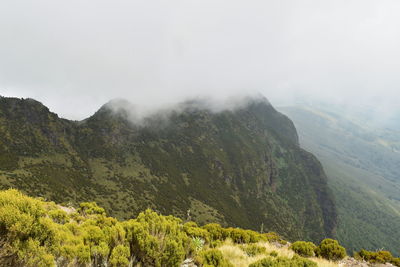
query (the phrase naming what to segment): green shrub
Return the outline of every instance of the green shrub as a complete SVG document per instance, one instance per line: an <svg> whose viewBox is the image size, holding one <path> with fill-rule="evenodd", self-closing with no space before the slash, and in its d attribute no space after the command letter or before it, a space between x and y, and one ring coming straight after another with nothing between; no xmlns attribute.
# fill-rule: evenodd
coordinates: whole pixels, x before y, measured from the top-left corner
<svg viewBox="0 0 400 267"><path fill-rule="evenodd" d="M327 238L323 240L317 248L316 251L317 256L318 256L322 257L326 259L335 261L343 259L346 255L346 251L344 247L340 246L340 245L337 240Z"/></svg>
<svg viewBox="0 0 400 267"><path fill-rule="evenodd" d="M265 253L266 252L266 248L265 247L254 244L251 244L247 245L243 245L239 247L249 256L252 257L256 255Z"/></svg>
<svg viewBox="0 0 400 267"><path fill-rule="evenodd" d="M194 249L191 238L189 238L183 230L182 221L176 217L170 216L162 216L150 210L146 210L145 212L140 213L136 219L128 221L124 223L127 236L127 240L130 246L131 252L144 266L179 266L187 254L194 252Z"/></svg>
<svg viewBox="0 0 400 267"><path fill-rule="evenodd" d="M205 242L202 238L198 237L193 237L192 240L193 245L196 252L198 252L203 249Z"/></svg>
<svg viewBox="0 0 400 267"><path fill-rule="evenodd" d="M221 252L217 249L211 249L209 250L204 251L197 256L197 261L204 267L232 267L232 263L231 265L223 256Z"/></svg>
<svg viewBox="0 0 400 267"><path fill-rule="evenodd" d="M258 242L262 240L266 240L265 236L257 232L251 230L247 230L239 228L226 228L224 232L225 236L225 238L227 237L231 238L234 243L241 244L250 243L254 243Z"/></svg>
<svg viewBox="0 0 400 267"><path fill-rule="evenodd" d="M194 251L194 246L192 240L184 231L181 220L172 216L162 216L150 210L143 212L134 220L120 222L114 218L106 217L104 210L92 202L81 203L79 211L69 214L61 210L57 205L28 197L16 190L8 190L0 192L0 266L85 266L89 265L98 266L105 264L112 266L127 266L130 258L135 259L143 266L179 266L185 257Z"/></svg>
<svg viewBox="0 0 400 267"><path fill-rule="evenodd" d="M206 242L208 243L210 240L210 233L205 229L198 227L196 223L192 222L188 222L184 224L183 229L186 234L190 237L195 238L200 238Z"/></svg>
<svg viewBox="0 0 400 267"><path fill-rule="evenodd" d="M294 256L293 258L281 257L267 257L249 265L249 267L317 267L316 263L312 261L298 256Z"/></svg>
<svg viewBox="0 0 400 267"><path fill-rule="evenodd" d="M80 214L85 215L95 215L93 214L101 215L105 215L105 210L97 205L95 202L82 202L84 203L80 203L80 207L78 211Z"/></svg>
<svg viewBox="0 0 400 267"><path fill-rule="evenodd" d="M217 247L222 245L223 243L223 241L219 240L214 240L216 241L211 241L209 245L211 248L217 248Z"/></svg>
<svg viewBox="0 0 400 267"><path fill-rule="evenodd" d="M300 241L295 241L290 247L290 249L301 256L307 257L311 257L315 256L315 251L317 247L314 243L310 242Z"/></svg>
<svg viewBox="0 0 400 267"><path fill-rule="evenodd" d="M400 266L400 259L398 258L393 257L391 253L388 251L379 251L375 252L369 251L362 249L362 250L354 255L355 258L360 260L364 260L371 263L383 263L381 264L387 263L391 263L396 266Z"/></svg>
<svg viewBox="0 0 400 267"><path fill-rule="evenodd" d="M268 254L273 257L277 257L278 255L279 254L275 251L272 251Z"/></svg>
<svg viewBox="0 0 400 267"><path fill-rule="evenodd" d="M396 266L400 267L400 258L392 258L391 263Z"/></svg>
<svg viewBox="0 0 400 267"><path fill-rule="evenodd" d="M245 230L238 228L227 228L228 234L228 235L232 240L235 243L240 244L249 243L250 241L250 235Z"/></svg>
<svg viewBox="0 0 400 267"><path fill-rule="evenodd" d="M247 233L250 239L249 242L252 243L256 243L260 241L267 241L266 236L258 232L250 230L245 230Z"/></svg>
<svg viewBox="0 0 400 267"><path fill-rule="evenodd" d="M218 224L216 223L209 223L211 224L204 225L202 228L208 231L210 237L212 241L219 240L225 240L228 236L228 232Z"/></svg>
<svg viewBox="0 0 400 267"><path fill-rule="evenodd" d="M287 244L287 241L282 239L282 237L278 234L274 232L269 232L264 234L263 235L265 240L272 243L273 242L275 242L283 245Z"/></svg>
<svg viewBox="0 0 400 267"><path fill-rule="evenodd" d="M54 209L56 210L50 210L48 213L49 217L55 222L59 224L65 224L69 219L67 213L65 211L58 209Z"/></svg>
<svg viewBox="0 0 400 267"><path fill-rule="evenodd" d="M109 262L110 262L111 266L128 266L129 264L129 262L130 252L128 247L121 245L119 245L113 249L111 254Z"/></svg>
<svg viewBox="0 0 400 267"><path fill-rule="evenodd" d="M0 265L31 266L45 266L54 261L54 257L48 247L41 246L41 244L52 244L55 239L55 230L52 226L52 220L49 218L45 218L45 209L42 201L30 198L15 190L9 190L0 192L0 252Z"/></svg>

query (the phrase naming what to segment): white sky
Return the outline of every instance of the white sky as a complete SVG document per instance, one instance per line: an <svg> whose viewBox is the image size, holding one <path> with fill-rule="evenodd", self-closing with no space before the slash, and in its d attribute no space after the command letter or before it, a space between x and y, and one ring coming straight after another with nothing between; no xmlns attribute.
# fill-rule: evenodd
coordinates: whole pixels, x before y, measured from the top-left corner
<svg viewBox="0 0 400 267"><path fill-rule="evenodd" d="M142 105L155 106L199 95L211 95L216 97L257 92L261 92L274 103L282 103L306 96L327 101L341 101L351 106L376 104L387 112L399 107L400 95L400 1L396 0L259 0L125 0L67 0L0 0L0 96L34 97L64 117L79 120L90 115L111 98L121 97Z"/></svg>

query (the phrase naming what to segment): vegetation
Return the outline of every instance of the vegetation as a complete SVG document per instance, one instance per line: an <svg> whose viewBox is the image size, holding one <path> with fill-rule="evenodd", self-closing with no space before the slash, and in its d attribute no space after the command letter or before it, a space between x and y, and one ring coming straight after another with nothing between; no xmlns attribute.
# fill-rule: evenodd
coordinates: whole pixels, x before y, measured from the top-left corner
<svg viewBox="0 0 400 267"><path fill-rule="evenodd" d="M249 267L301 267L299 266L306 267L317 267L316 263L310 260L296 256L291 258L283 257L267 257L254 263L249 265Z"/></svg>
<svg viewBox="0 0 400 267"><path fill-rule="evenodd" d="M383 247L391 251L391 253L399 257L400 223L400 171L398 163L400 159L399 147L400 141L400 136L399 132L368 127L365 121L358 123L360 117L349 117L341 108L337 109L332 106L318 106L313 102L313 106L280 108L279 110L288 115L294 122L298 131L302 147L315 154L321 162L328 177L328 183L335 197L338 212L337 239L347 248L350 253L362 249L375 250Z"/></svg>
<svg viewBox="0 0 400 267"><path fill-rule="evenodd" d="M317 248L317 247L314 243L310 242L300 241L296 241L290 246L290 250L291 249L298 254L305 257L311 257L315 256L315 252Z"/></svg>
<svg viewBox="0 0 400 267"><path fill-rule="evenodd" d="M233 265L231 264L224 258L222 252L217 249L212 249L201 252L198 258L198 261L202 266L207 267L232 267Z"/></svg>
<svg viewBox="0 0 400 267"><path fill-rule="evenodd" d="M171 216L163 216L149 209L141 213L134 219L120 221L107 215L103 209L93 202L82 202L77 209L62 206L36 198L30 198L14 188L0 192L0 266L7 266L146 266L167 267L180 266L185 259L194 259L198 265L206 267L256 266L337 266L328 260L336 261L345 257L345 251L336 240L324 239L316 249L316 253L321 259L310 255L308 248L315 248L312 243L298 241L289 246L282 245L283 241L276 233L259 233L254 231L236 228L224 228L217 224L210 224L199 226L193 222L184 223L181 219ZM355 257L374 263L390 262L398 266L399 260L386 251L372 252L362 250ZM305 260L301 255L310 256Z"/></svg>
<svg viewBox="0 0 400 267"><path fill-rule="evenodd" d="M46 202L28 197L15 190L8 190L0 193L0 228L1 244L0 266L51 266L55 265L64 266L78 266L82 264L90 264L97 266L108 262L112 266L126 266L131 262L148 266L179 266L185 257L192 255L194 251L192 240L186 233L181 220L171 216L162 216L150 210L140 213L136 219L120 222L112 217L107 217L103 209L99 207L94 203L82 203L78 209L69 213L63 211L61 207L51 202Z"/></svg>
<svg viewBox="0 0 400 267"><path fill-rule="evenodd" d="M241 248L248 256L252 257L260 254L264 254L266 252L266 248L262 246L260 246L256 244L248 244L250 245L245 245L241 246Z"/></svg>
<svg viewBox="0 0 400 267"><path fill-rule="evenodd" d="M322 240L320 244L316 249L316 255L317 255L326 259L335 261L343 259L346 255L346 251L344 247L340 246L338 241L336 240L331 239L327 238L327 239Z"/></svg>
<svg viewBox="0 0 400 267"><path fill-rule="evenodd" d="M30 195L61 203L77 206L82 202L95 201L110 215L122 220L138 216L140 212L148 208L201 224L218 223L223 226L235 226L248 229L274 231L291 240L311 240L317 243L322 237L332 236L336 225L336 211L324 172L316 158L299 147L295 128L289 119L275 110L265 99L249 99L246 104L233 111L212 112L199 101L184 103L177 108L148 116L141 124L131 122L126 110L112 111L112 103L104 106L91 117L79 122L62 119L38 102L31 99L2 98L0 100L0 189L16 188ZM251 235L231 229L228 234L238 243L247 242ZM201 236L207 242L208 237ZM219 243L214 239L213 245Z"/></svg>
<svg viewBox="0 0 400 267"><path fill-rule="evenodd" d="M219 250L210 248L213 241L223 242L228 239L241 244L242 248L251 256L265 252L265 248L259 247L253 243L268 240L268 236L277 234L263 234L248 230L233 228L224 228L217 224L210 224L200 227L193 222L184 223L178 218L171 216L162 216L151 210L147 210L139 214L136 218L125 221L119 221L106 215L105 210L93 202L82 202L77 209L63 207L51 202L47 202L29 197L14 189L0 191L0 265L49 266L76 266L88 264L95 266L107 263L112 266L126 266L130 263L146 266L180 266L184 259L196 256L198 262L206 266L232 266L224 257Z"/></svg>
<svg viewBox="0 0 400 267"><path fill-rule="evenodd" d="M374 252L373 251L369 251L362 249L362 250L356 253L355 253L354 257L357 259L366 261L375 264L377 264L382 263L380 264L390 263L394 265L399 267L400 265L400 258L397 258L392 255L389 251L384 251L382 250Z"/></svg>

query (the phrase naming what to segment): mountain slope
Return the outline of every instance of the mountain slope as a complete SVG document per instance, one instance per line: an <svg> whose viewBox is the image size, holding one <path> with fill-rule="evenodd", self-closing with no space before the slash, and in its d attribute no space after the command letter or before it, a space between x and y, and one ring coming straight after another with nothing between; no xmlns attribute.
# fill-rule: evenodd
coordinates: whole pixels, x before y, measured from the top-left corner
<svg viewBox="0 0 400 267"><path fill-rule="evenodd" d="M325 107L325 109L313 107L286 107L278 109L293 120L299 133L301 146L315 154L321 161L328 176L328 182L334 193L338 210L338 225L337 232L339 240L349 249L358 250L363 247L367 249L374 250L383 248L392 250L396 255L400 254L399 242L400 238L400 180L400 155L397 148L400 135L388 130L379 130L359 125L357 121L339 114Z"/></svg>
<svg viewBox="0 0 400 267"><path fill-rule="evenodd" d="M120 218L128 218L149 207L166 214L173 214L182 218L190 217L200 223L213 222L257 229L264 224L264 229L276 231L291 239L306 239L318 241L324 237L333 235L336 224L336 211L323 169L315 157L298 146L297 134L292 122L273 108L265 99L252 100L240 108L230 111L212 112L196 101L183 103L177 109L162 112L149 116L139 123L134 123L130 120L129 103L124 103L116 112L113 103L104 106L90 118L79 122L61 119L38 102L30 99L0 98L0 134L1 160L0 183L3 188L16 187L31 194L60 202L79 202L87 200L94 200L107 209L109 213Z"/></svg>

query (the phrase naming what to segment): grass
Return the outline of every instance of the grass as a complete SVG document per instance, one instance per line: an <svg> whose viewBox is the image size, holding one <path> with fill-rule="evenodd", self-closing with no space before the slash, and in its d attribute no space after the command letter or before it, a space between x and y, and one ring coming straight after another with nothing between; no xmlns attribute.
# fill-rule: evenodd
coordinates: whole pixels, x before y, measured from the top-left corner
<svg viewBox="0 0 400 267"><path fill-rule="evenodd" d="M229 238L220 246L218 248L222 253L224 257L232 263L236 267L246 267L255 262L262 259L271 254L271 252L276 252L278 256L291 258L296 254L286 246L282 247L279 247L267 242L260 242L256 244L266 248L266 253L260 254L250 257L242 250L238 244L234 244ZM313 257L309 259L317 263L319 267L336 267L340 266L337 263L321 258Z"/></svg>

